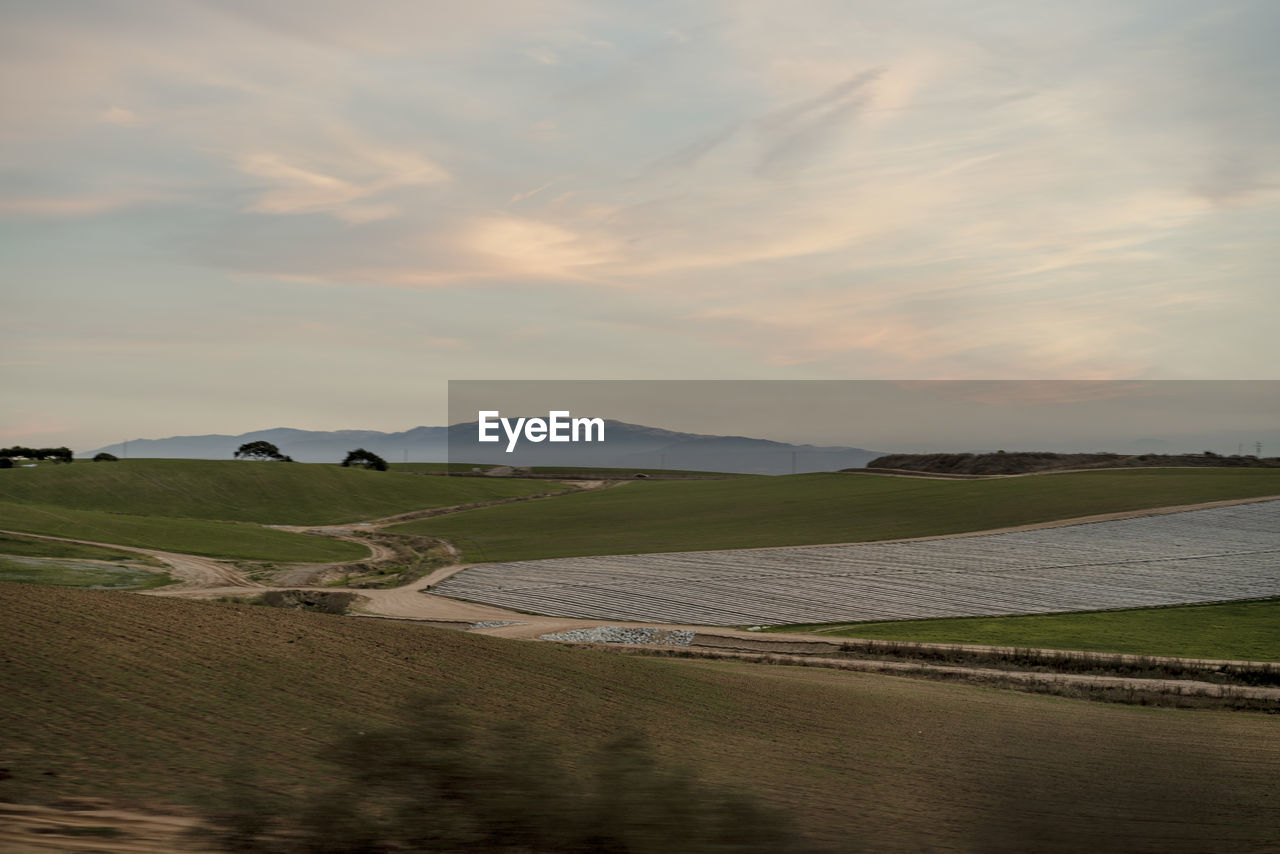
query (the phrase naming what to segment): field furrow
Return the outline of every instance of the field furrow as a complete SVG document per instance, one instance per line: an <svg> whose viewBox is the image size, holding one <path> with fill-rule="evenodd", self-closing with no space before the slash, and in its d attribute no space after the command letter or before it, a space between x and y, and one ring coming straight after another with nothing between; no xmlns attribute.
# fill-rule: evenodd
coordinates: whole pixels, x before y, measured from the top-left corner
<svg viewBox="0 0 1280 854"><path fill-rule="evenodd" d="M803 623L1042 613L1193 603L1280 595L1280 500L1036 530L922 541L570 558L485 564L467 570L441 583L434 592L458 598L557 616L715 625Z"/></svg>

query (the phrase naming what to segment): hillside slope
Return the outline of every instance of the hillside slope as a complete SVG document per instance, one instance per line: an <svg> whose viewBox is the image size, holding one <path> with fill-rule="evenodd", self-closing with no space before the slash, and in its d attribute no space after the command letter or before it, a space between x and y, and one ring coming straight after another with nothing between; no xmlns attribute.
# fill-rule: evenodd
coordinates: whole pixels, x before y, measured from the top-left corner
<svg viewBox="0 0 1280 854"><path fill-rule="evenodd" d="M840 850L1082 851L1086 850L1239 851L1280 846L1280 738L1274 720L1252 715L1155 711L844 672L627 656L433 630L412 624L19 585L0 585L3 639L0 753L9 778L0 781L0 797L37 802L75 794L131 799L192 800L209 790L231 759L243 754L263 766L267 786L288 789L326 773L314 756L335 732L387 721L405 698L422 689L440 689L490 723L518 720L546 734L570 759L629 726L645 730L664 759L693 766L704 779L743 787L794 813L806 831Z"/></svg>
<svg viewBox="0 0 1280 854"><path fill-rule="evenodd" d="M0 502L0 530L14 531L213 557L259 561L305 562L352 561L369 556L366 546L342 540L272 529L249 524L135 515L41 505Z"/></svg>
<svg viewBox="0 0 1280 854"><path fill-rule="evenodd" d="M509 561L541 558L834 543L951 534L1157 507L1280 494L1280 469L1152 469L1128 471L1070 473L979 481L957 481L836 473L687 482L636 482L621 488L477 510L404 524L388 530L444 537L459 545L468 561Z"/></svg>
<svg viewBox="0 0 1280 854"><path fill-rule="evenodd" d="M293 525L324 525L383 517L418 509L456 505L563 490L559 483L483 478L453 478L373 471L336 466L278 462L137 459L106 463L80 462L0 471L0 500L130 514Z"/></svg>

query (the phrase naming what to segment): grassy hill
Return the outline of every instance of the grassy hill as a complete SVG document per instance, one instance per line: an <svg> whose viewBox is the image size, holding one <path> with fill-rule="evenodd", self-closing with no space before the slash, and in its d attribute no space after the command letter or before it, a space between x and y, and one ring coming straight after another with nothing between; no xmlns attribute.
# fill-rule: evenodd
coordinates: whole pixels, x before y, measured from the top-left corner
<svg viewBox="0 0 1280 854"><path fill-rule="evenodd" d="M77 462L71 465L49 465L0 471L0 501L47 505L84 510L101 510L137 515L254 522L265 524L320 525L371 519L419 509L448 506L563 490L559 483L504 479L431 477L392 472L376 472L334 465L243 461L140 459L107 463Z"/></svg>
<svg viewBox="0 0 1280 854"><path fill-rule="evenodd" d="M368 557L368 550L351 542L271 529L248 524L134 515L42 505L0 502L0 530L10 530L216 557L261 561L308 562L348 561Z"/></svg>
<svg viewBox="0 0 1280 854"><path fill-rule="evenodd" d="M631 479L637 474L664 476L684 476L733 478L746 476L741 474L698 470L558 466L531 466L528 471L539 476L560 475L567 479L578 477L605 477L621 479ZM400 472L442 472L446 471L472 474L476 468L483 471L495 468L494 463L476 464L460 462L449 463L439 462L411 463L390 463L390 470Z"/></svg>
<svg viewBox="0 0 1280 854"><path fill-rule="evenodd" d="M0 555L11 556L23 556L47 558L63 558L114 561L128 561L145 563L156 566L164 566L161 562L136 553L39 538L0 534Z"/></svg>
<svg viewBox="0 0 1280 854"><path fill-rule="evenodd" d="M0 555L0 582L19 582L35 584L115 590L146 590L164 586L177 580L166 573L153 570L149 567L132 563L106 563L53 558L13 557Z"/></svg>
<svg viewBox="0 0 1280 854"><path fill-rule="evenodd" d="M533 502L473 510L396 526L389 530L445 537L460 545L468 561L500 561L551 557L850 542L947 534L1058 520L1096 514L1226 499L1280 494L1280 469L1153 469L1053 474L982 481L953 481L838 473L684 482L634 482L620 487Z"/></svg>
<svg viewBox="0 0 1280 854"><path fill-rule="evenodd" d="M0 781L0 797L36 803L70 795L103 795L121 799L198 801L235 757L246 756L262 766L264 791L287 790L327 774L316 754L335 734L389 721L403 700L422 687L443 690L485 722L520 721L550 738L569 761L630 726L647 732L662 759L694 767L703 779L749 790L794 814L806 832L840 850L1108 851L1112 850L1211 851L1263 850L1280 845L1280 744L1273 719L1243 714L1178 712L1109 705L856 673L675 659L649 659L440 631L405 623L312 615L255 607L1 584L2 629L0 757L9 777Z"/></svg>

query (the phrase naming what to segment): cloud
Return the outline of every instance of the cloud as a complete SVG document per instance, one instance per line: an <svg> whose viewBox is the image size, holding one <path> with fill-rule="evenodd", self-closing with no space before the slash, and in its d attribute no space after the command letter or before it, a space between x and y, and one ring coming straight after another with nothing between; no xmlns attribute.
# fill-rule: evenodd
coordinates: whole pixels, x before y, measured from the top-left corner
<svg viewBox="0 0 1280 854"><path fill-rule="evenodd" d="M1147 2L1059 7L981 2L932 10L811 0L784 8L753 0L716 3L713 26L677 3L658 17L619 5L553 0L442 5L393 0L368 11L342 2L214 0L148 6L105 0L66 13L56 4L27 4L0 35L0 106L14 119L0 133L4 217L31 227L32 246L70 245L60 282L98 281L143 304L154 295L129 280L144 269L193 301L270 281L304 306L364 287L366 299L458 299L474 312L473 334L525 322L510 293L561 306L564 326L548 326L547 341L616 313L647 317L650 330L680 329L670 360L731 365L745 375L1145 376L1198 374L1274 363L1275 341L1261 318L1277 307L1273 281L1280 175L1279 65L1267 39L1265 3L1205 12ZM639 347L602 358L601 372L632 370ZM30 281L55 280L33 266Z"/></svg>
<svg viewBox="0 0 1280 854"><path fill-rule="evenodd" d="M1159 383L1117 380L1083 380L1065 379L1006 382L923 382L916 385L930 387L933 392L951 399L993 405L1019 407L1029 404L1056 404L1068 406L1089 402L1154 397L1160 394Z"/></svg>
<svg viewBox="0 0 1280 854"><path fill-rule="evenodd" d="M809 367L831 375L854 376L1017 379L1030 378L1113 380L1147 376L1151 366L1145 348L1152 340L1148 321L1134 310L1148 307L1138 298L1117 297L1108 304L1069 308L1001 299L999 295L970 291L950 299L924 288L916 299L889 290L864 288L830 293L761 297L692 310L685 319L702 324L709 334L725 341L755 340L771 364Z"/></svg>
<svg viewBox="0 0 1280 854"><path fill-rule="evenodd" d="M655 159L642 170L642 174L687 169L694 166L705 156L732 138L742 126L741 122L736 120L723 127L700 136L681 148Z"/></svg>
<svg viewBox="0 0 1280 854"><path fill-rule="evenodd" d="M885 68L875 68L856 73L822 93L774 111L758 120L757 125L767 130L786 130L795 126L812 120L815 115L820 116L834 109L839 109L858 99L860 90L884 74Z"/></svg>
<svg viewBox="0 0 1280 854"><path fill-rule="evenodd" d="M578 233L548 222L510 216L479 217L467 225L460 236L460 245L480 259L481 269L493 275L545 277L572 280L589 277L591 269L605 263L612 257L614 248L609 240Z"/></svg>
<svg viewBox="0 0 1280 854"><path fill-rule="evenodd" d="M399 208L389 204L371 204L364 201L389 190L438 184L448 179L448 173L436 163L414 152L396 150L347 138L331 152L307 152L293 157L269 152L243 154L236 157L236 166L242 172L265 180L268 186L248 210L270 214L329 213L344 221L354 223L367 222L395 215Z"/></svg>
<svg viewBox="0 0 1280 854"><path fill-rule="evenodd" d="M99 120L105 123L120 126L133 126L140 123L140 117L133 111L117 106L113 106L99 113Z"/></svg>
<svg viewBox="0 0 1280 854"><path fill-rule="evenodd" d="M510 198L507 204L512 205L530 198L542 192L552 186L553 182L547 182L531 190L517 193Z"/></svg>

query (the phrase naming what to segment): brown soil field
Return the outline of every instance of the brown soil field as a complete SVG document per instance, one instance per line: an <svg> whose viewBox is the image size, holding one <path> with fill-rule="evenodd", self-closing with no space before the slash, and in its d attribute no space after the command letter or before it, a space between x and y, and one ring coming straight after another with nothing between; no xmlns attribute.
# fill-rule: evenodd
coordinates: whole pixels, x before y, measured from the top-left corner
<svg viewBox="0 0 1280 854"><path fill-rule="evenodd" d="M808 835L838 850L1129 851L1258 851L1280 847L1280 725L1274 717L1122 707L862 673L711 661L637 658L547 644L528 644L392 621L352 619L237 605L20 585L0 585L3 612L0 712L8 724L0 734L0 798L19 803L51 803L68 796L109 797L118 810L198 802L237 756L261 763L266 786L288 790L324 773L315 753L338 732L392 719L396 707L418 690L443 690L486 721L522 721L561 746L568 759L630 726L646 730L662 759L693 768L707 781L736 785L792 812Z"/></svg>

